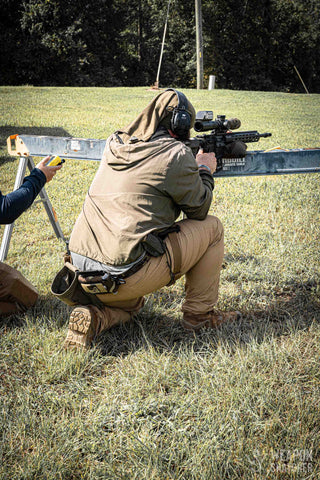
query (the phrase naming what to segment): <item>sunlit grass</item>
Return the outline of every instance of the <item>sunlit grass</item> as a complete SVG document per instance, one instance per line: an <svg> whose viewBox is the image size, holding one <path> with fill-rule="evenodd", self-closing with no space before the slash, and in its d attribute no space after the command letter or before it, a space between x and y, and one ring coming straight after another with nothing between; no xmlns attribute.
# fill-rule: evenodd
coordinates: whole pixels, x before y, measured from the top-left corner
<svg viewBox="0 0 320 480"><path fill-rule="evenodd" d="M319 174L217 179L211 211L221 219L225 228L226 255L221 277L219 308L243 311L242 322L195 336L185 333L179 325L184 292L183 279L173 287L150 295L142 311L134 322L104 333L89 353L63 352L62 346L70 309L49 295L50 282L61 267L65 247L55 236L41 204L37 203L16 222L8 256L7 263L19 269L41 292L40 301L24 316L3 320L0 341L0 406L1 418L0 479L182 479L319 479L319 417L320 264L319 251L320 229L320 201ZM12 190L19 160L7 155L6 138L13 133L41 134L103 139L132 120L157 93L144 88L58 88L2 87L0 109L0 188L4 194ZM319 146L319 95L292 95L283 93L184 90L197 109L211 109L217 114L240 117L244 130L271 131L273 136L253 146L263 149L278 145L288 148ZM97 162L67 161L62 170L46 188L65 236L69 236L97 167Z"/></svg>

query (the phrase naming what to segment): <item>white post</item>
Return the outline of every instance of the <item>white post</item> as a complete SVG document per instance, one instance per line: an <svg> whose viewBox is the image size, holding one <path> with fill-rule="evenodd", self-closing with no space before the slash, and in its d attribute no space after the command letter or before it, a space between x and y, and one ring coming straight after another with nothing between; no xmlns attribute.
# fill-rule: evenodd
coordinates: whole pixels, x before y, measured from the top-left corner
<svg viewBox="0 0 320 480"><path fill-rule="evenodd" d="M214 75L210 75L209 78L208 90L213 90L215 87L215 77Z"/></svg>

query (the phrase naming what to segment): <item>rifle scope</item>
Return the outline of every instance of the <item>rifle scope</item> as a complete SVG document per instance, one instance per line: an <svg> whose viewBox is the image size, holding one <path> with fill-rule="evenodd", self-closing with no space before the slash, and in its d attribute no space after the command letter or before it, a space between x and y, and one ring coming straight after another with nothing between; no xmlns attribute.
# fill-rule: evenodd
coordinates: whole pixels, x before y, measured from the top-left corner
<svg viewBox="0 0 320 480"><path fill-rule="evenodd" d="M212 130L216 130L217 134L219 131L220 133L225 132L228 130L232 130L237 129L241 126L241 121L236 118L226 119L224 115L218 115L215 120L208 119L205 117L199 119L198 115L204 112L198 112L194 126L194 130L198 132Z"/></svg>

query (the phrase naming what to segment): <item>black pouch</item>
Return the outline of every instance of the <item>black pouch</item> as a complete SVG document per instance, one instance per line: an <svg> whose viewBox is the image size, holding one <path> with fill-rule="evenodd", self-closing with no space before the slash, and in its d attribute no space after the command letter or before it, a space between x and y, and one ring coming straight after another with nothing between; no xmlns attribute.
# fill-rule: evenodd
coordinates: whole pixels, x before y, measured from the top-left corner
<svg viewBox="0 0 320 480"><path fill-rule="evenodd" d="M170 233L176 232L176 233L180 231L180 225L174 224L164 230L150 233L142 240L143 247L148 254L153 257L157 257L162 255L166 252L166 248L164 240Z"/></svg>
<svg viewBox="0 0 320 480"><path fill-rule="evenodd" d="M53 281L51 287L51 293L58 298L63 302L70 306L79 305L87 305L92 303L91 298L85 294L79 283L78 278L80 271L69 262L66 262L63 268L58 272Z"/></svg>
<svg viewBox="0 0 320 480"><path fill-rule="evenodd" d="M163 240L161 239L156 235L152 233L147 234L142 241L142 243L143 247L148 254L153 257L157 257L163 255L165 252L165 247L163 243Z"/></svg>

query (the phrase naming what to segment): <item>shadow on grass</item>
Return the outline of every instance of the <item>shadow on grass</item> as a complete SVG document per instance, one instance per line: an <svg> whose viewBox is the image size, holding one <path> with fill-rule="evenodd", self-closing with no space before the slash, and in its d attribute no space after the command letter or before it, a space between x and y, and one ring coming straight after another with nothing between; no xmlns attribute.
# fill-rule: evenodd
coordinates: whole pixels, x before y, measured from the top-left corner
<svg viewBox="0 0 320 480"><path fill-rule="evenodd" d="M119 327L115 327L103 333L97 341L96 345L102 354L116 356L129 354L143 348L153 348L160 352L166 352L177 353L182 350L190 349L199 353L208 351L208 347L213 348L224 345L231 350L240 345L250 344L252 342L261 343L272 338L290 334L295 331L304 330L310 327L315 322L320 323L320 300L312 295L316 285L312 281L304 284L291 283L275 294L266 308L243 312L243 318L237 323L225 324L214 330L204 330L196 334L185 331L176 318L168 313L155 313L150 309L145 308L139 313L134 321ZM156 300L163 292L154 293Z"/></svg>
<svg viewBox="0 0 320 480"><path fill-rule="evenodd" d="M26 313L20 314L13 314L6 317L1 317L0 322L0 326L8 330L20 329L25 327L28 321L35 322L46 328L62 328L67 324L71 310L71 308L49 294L48 295L39 297L35 306L28 309Z"/></svg>
<svg viewBox="0 0 320 480"><path fill-rule="evenodd" d="M215 349L222 345L230 351L239 346L249 344L253 342L260 344L265 341L309 328L314 323L320 323L320 301L315 292L318 287L316 282L310 281L303 284L293 283L288 284L277 290L270 299L268 305L264 308L242 312L243 316L239 322L222 325L215 330L202 330L196 334L185 331L178 321L182 314L177 314L177 305L175 304L171 315L170 307L158 308L159 303L163 305L164 291L155 292L134 320L126 324L114 327L102 333L95 342L95 346L102 355L109 356L125 356L142 349L154 348L159 352L167 352L173 354L179 354L182 350L208 354L208 348ZM36 305L24 315L14 315L1 319L1 327L7 329L19 329L24 328L28 321L36 322L48 329L63 329L67 332L68 319L72 309L49 294L40 297ZM170 289L168 291L168 302L172 298Z"/></svg>
<svg viewBox="0 0 320 480"><path fill-rule="evenodd" d="M243 254L239 254L235 255L235 254L226 253L224 257L224 268L226 268L229 263L237 262L246 264L252 261L253 265L260 265L260 262L255 256L251 255Z"/></svg>

